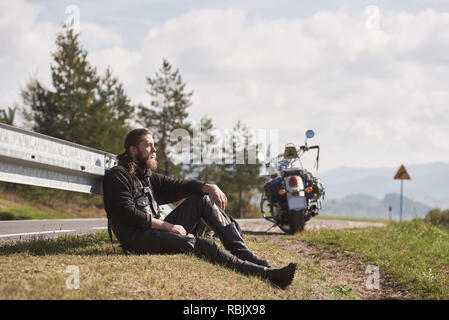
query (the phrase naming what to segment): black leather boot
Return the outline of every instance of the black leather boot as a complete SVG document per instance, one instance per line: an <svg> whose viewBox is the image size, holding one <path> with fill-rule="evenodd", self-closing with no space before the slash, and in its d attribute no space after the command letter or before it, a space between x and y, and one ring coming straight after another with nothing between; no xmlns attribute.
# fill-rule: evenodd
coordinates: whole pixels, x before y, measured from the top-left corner
<svg viewBox="0 0 449 320"><path fill-rule="evenodd" d="M232 221L227 216L227 214L223 212L208 199L208 197L204 197L203 200L207 201L202 217L206 223L214 232L218 236L224 247L234 255L243 260L249 261L266 267L270 267L269 261L261 259L254 255L246 245L241 235Z"/></svg>
<svg viewBox="0 0 449 320"><path fill-rule="evenodd" d="M297 265L296 263L291 263L284 268L276 269L271 269L251 262L240 259L234 255L221 249L215 242L211 240L198 238L195 243L194 252L197 256L204 258L214 263L217 263L229 268L234 269L242 273L249 275L256 275L268 280L273 284L283 289L290 285L293 280Z"/></svg>
<svg viewBox="0 0 449 320"><path fill-rule="evenodd" d="M222 230L216 235L218 235L224 247L228 250L234 255L243 260L249 261L259 265L264 266L269 268L270 266L269 261L258 258L254 253L252 253L245 243L241 235L233 223L222 228Z"/></svg>

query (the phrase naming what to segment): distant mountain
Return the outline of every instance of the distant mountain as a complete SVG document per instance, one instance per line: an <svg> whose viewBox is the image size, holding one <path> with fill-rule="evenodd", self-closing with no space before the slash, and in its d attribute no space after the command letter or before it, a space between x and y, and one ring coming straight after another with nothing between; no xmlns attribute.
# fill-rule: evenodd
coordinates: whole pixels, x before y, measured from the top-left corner
<svg viewBox="0 0 449 320"><path fill-rule="evenodd" d="M400 194L396 194L392 193L386 194L382 200L376 198L370 195L358 193L358 194L348 195L339 200L329 200L325 199L323 203L323 208L320 214L324 215L335 216L356 217L376 219L389 219L389 205L392 205L392 220L399 220L400 214ZM404 196L403 201L403 220L409 220L414 218L417 216L423 218L432 207Z"/></svg>
<svg viewBox="0 0 449 320"><path fill-rule="evenodd" d="M394 168L355 168L343 167L316 174L322 181L325 187L327 199L336 200L340 202L351 203L352 200L359 198L356 202L368 202L374 199L362 198L356 195L362 193L366 196L373 197L379 199L383 199L386 194L400 193L400 181L393 178L401 164ZM421 202L431 207L449 208L449 163L436 163L417 165L407 165L405 162L405 166L412 180L404 180L404 196L416 202Z"/></svg>
<svg viewBox="0 0 449 320"><path fill-rule="evenodd" d="M350 203L355 204L370 204L370 203L374 204L379 202L379 199L370 195L361 193L357 193L359 194L354 194L345 196L342 200L342 202Z"/></svg>

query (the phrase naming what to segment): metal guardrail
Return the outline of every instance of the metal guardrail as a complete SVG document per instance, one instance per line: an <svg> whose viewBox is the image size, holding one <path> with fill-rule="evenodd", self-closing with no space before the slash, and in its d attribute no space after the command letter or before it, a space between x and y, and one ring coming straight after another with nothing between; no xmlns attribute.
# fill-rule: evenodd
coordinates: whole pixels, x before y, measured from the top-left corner
<svg viewBox="0 0 449 320"><path fill-rule="evenodd" d="M18 128L13 126L0 123L0 181L53 188L87 193L102 194L102 180L106 170L116 165L116 156L112 154L42 134Z"/></svg>

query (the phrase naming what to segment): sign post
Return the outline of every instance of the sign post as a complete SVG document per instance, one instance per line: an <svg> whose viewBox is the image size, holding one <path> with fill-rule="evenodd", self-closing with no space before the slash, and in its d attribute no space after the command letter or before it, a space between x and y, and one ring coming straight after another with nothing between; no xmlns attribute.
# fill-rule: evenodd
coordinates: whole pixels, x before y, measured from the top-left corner
<svg viewBox="0 0 449 320"><path fill-rule="evenodd" d="M394 177L395 180L401 180L400 193L400 220L402 223L403 196L403 180L409 180L411 179L406 169L405 168L402 164L398 171Z"/></svg>

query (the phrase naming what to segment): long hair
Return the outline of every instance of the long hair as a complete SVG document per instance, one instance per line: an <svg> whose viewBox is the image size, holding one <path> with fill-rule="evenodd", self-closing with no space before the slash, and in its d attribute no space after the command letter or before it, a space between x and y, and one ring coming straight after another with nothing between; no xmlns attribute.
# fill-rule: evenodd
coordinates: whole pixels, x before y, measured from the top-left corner
<svg viewBox="0 0 449 320"><path fill-rule="evenodd" d="M140 143L145 135L151 135L151 133L148 129L142 128L132 130L128 133L125 139L124 144L125 151L117 156L118 164L124 166L130 174L135 174L136 170L138 166L138 162L131 157L130 147L134 145L137 149Z"/></svg>

